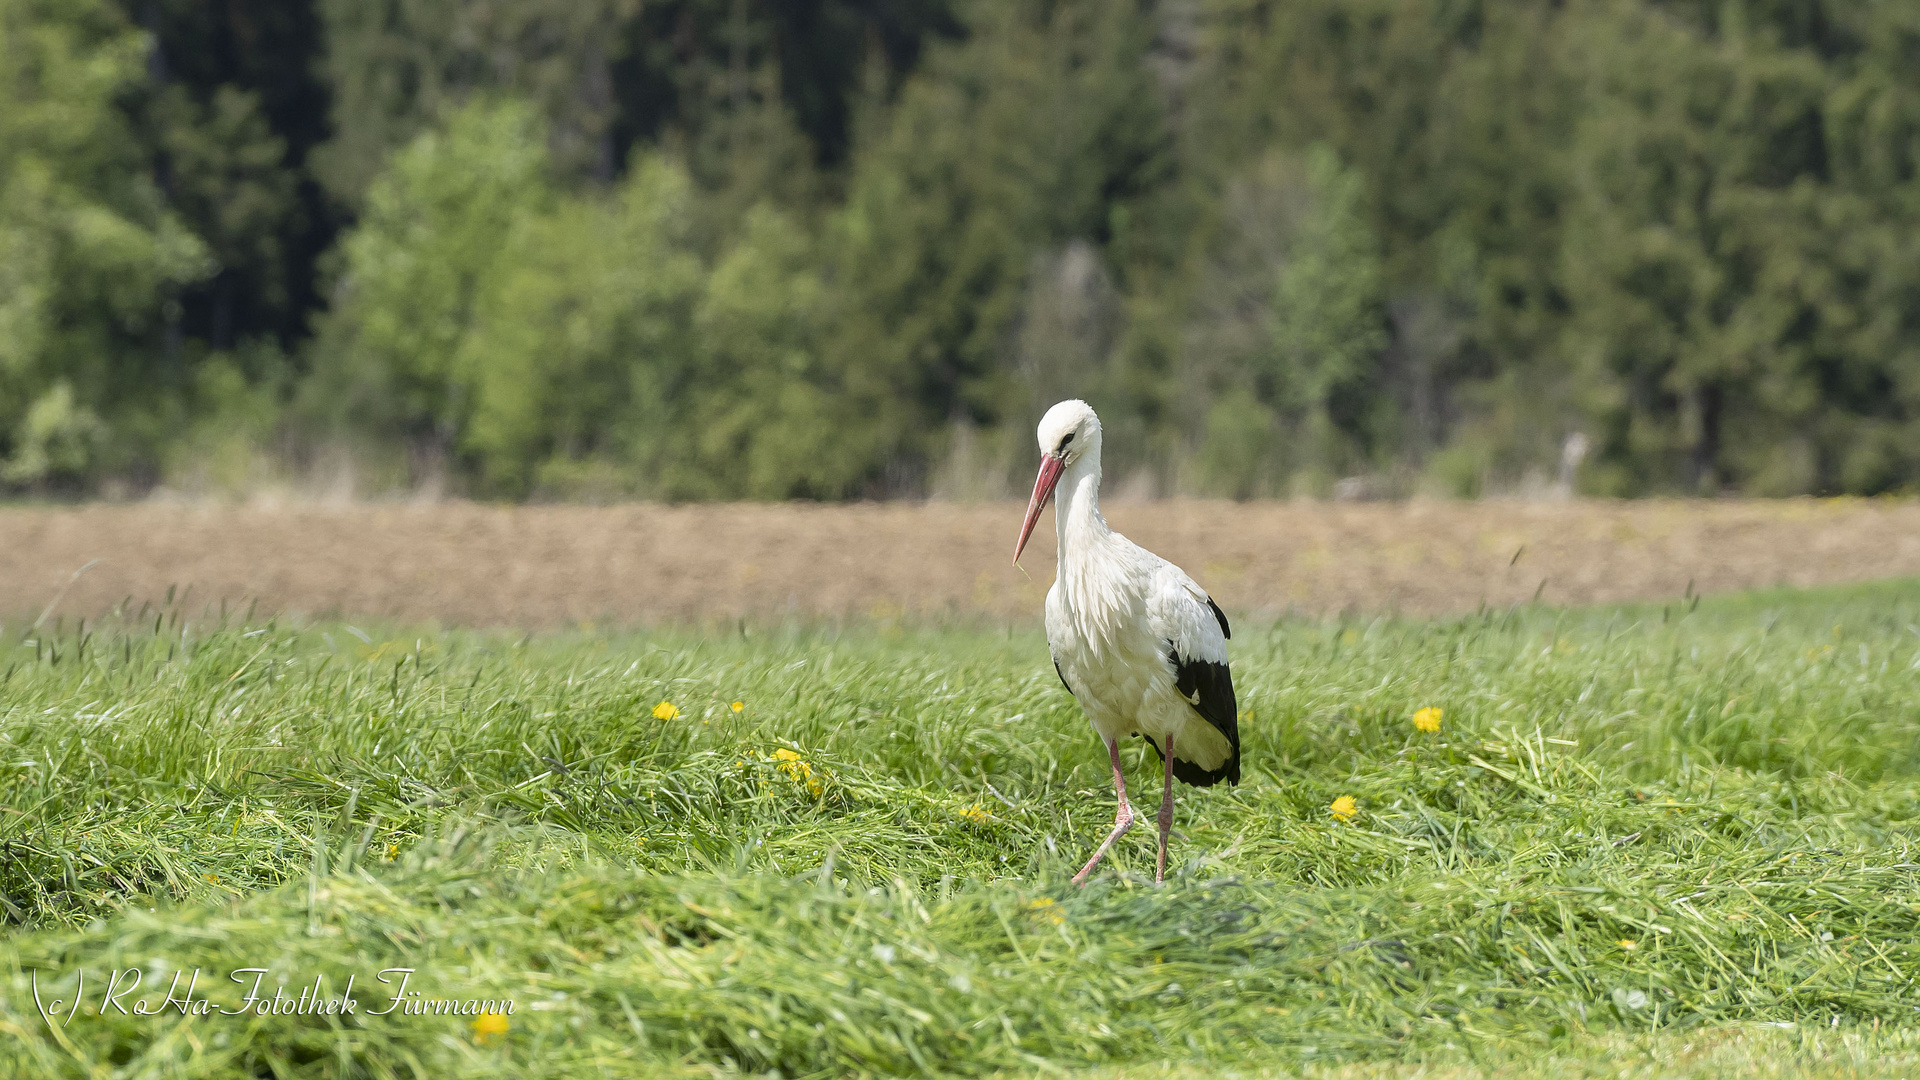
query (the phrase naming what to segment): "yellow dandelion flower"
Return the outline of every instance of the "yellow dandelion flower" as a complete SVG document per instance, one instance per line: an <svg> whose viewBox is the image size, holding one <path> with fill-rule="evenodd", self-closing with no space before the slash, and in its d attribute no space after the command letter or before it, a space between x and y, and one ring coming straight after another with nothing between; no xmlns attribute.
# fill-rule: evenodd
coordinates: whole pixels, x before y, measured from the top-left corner
<svg viewBox="0 0 1920 1080"><path fill-rule="evenodd" d="M476 1042L484 1045L496 1037L503 1037L510 1029L510 1021L505 1015L490 1013L481 1013L472 1023Z"/></svg>
<svg viewBox="0 0 1920 1080"><path fill-rule="evenodd" d="M738 713L742 712L744 708L744 701L735 701L731 703L730 707L733 712Z"/></svg>
<svg viewBox="0 0 1920 1080"><path fill-rule="evenodd" d="M1428 732L1436 732L1440 729L1444 711L1438 707L1430 707L1421 708L1413 714L1412 723L1417 730Z"/></svg>
<svg viewBox="0 0 1920 1080"><path fill-rule="evenodd" d="M676 719L680 714L680 710L670 702L663 700L653 708L652 713L653 718L664 721Z"/></svg>
<svg viewBox="0 0 1920 1080"><path fill-rule="evenodd" d="M959 812L959 816L971 822L983 824L995 819L977 803Z"/></svg>
<svg viewBox="0 0 1920 1080"><path fill-rule="evenodd" d="M211 884L217 884L221 881L217 874L209 873L205 873L203 876L204 880Z"/></svg>
<svg viewBox="0 0 1920 1080"><path fill-rule="evenodd" d="M1633 950L1637 948L1637 943L1630 939L1618 939L1617 943L1620 947L1626 950Z"/></svg>
<svg viewBox="0 0 1920 1080"><path fill-rule="evenodd" d="M1037 915L1048 919L1057 926L1065 921L1065 917L1056 902L1050 898L1039 898L1028 903L1026 907Z"/></svg>
<svg viewBox="0 0 1920 1080"><path fill-rule="evenodd" d="M398 848L397 843L390 843L387 846L385 854L385 861L393 861L397 856Z"/></svg>
<svg viewBox="0 0 1920 1080"><path fill-rule="evenodd" d="M1343 795L1335 799L1330 805L1329 810L1332 815L1341 822L1351 821L1358 813L1357 802L1350 796Z"/></svg>
<svg viewBox="0 0 1920 1080"><path fill-rule="evenodd" d="M810 765L800 753L788 748L778 748L772 756L778 769L792 780L803 784L811 795L818 796L824 792L824 777L815 775Z"/></svg>

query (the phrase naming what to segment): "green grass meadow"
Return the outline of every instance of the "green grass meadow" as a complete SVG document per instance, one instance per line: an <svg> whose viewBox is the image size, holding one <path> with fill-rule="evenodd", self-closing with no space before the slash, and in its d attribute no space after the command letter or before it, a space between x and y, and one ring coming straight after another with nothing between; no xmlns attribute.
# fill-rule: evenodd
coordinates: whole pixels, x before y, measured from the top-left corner
<svg viewBox="0 0 1920 1080"><path fill-rule="evenodd" d="M1113 820L1104 753L1050 667L1038 627L819 626L543 635L272 622L177 605L137 606L95 626L8 624L0 648L0 1075L98 1077L1085 1075L1920 1076L1920 581L1832 590L1758 593L1626 608L1498 610L1450 620L1237 618L1233 654L1247 765L1239 788L1180 789L1170 881L1151 884L1158 770L1143 743L1126 747L1130 786L1147 817L1084 890L1067 881ZM357 1015L185 1015L163 1006L172 972L197 970L211 1008L237 1011L245 990L228 972L266 967L265 990L356 985ZM421 1000L513 1000L511 1016L363 1014L390 1002L375 973L404 966ZM102 987L137 967L143 982L103 1010ZM1413 712L1441 707L1440 731L1415 730Z"/></svg>

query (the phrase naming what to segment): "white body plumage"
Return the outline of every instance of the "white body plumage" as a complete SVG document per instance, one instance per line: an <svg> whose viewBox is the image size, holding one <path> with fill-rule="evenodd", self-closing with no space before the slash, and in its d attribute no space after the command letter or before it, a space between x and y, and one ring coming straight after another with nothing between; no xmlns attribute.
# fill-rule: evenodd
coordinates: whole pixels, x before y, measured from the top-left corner
<svg viewBox="0 0 1920 1080"><path fill-rule="evenodd" d="M1221 665L1228 663L1227 639L1206 592L1179 567L1142 548L1108 526L1098 508L1099 455L1085 453L1066 467L1056 491L1057 575L1046 601L1046 629L1050 650L1064 682L1080 702L1096 732L1104 739L1141 735L1163 747L1171 734L1177 761L1189 761L1210 773L1220 770L1237 750L1223 733L1197 711L1194 695L1179 692L1175 659Z"/></svg>

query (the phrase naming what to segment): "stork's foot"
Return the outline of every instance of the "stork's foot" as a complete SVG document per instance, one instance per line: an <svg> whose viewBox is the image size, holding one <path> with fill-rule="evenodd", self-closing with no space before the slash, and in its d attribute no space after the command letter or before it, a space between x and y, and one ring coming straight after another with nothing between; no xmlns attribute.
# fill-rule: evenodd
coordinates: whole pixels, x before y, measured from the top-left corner
<svg viewBox="0 0 1920 1080"><path fill-rule="evenodd" d="M1116 794L1117 806L1115 825L1112 831L1096 850L1088 862L1072 880L1076 886L1082 885L1113 844L1133 826L1135 815L1127 797L1117 739L1107 737L1105 744L1109 754Z"/></svg>
<svg viewBox="0 0 1920 1080"><path fill-rule="evenodd" d="M1077 886L1082 885L1113 844L1135 824L1135 815L1130 805L1123 802L1117 812L1114 828L1097 849L1086 865L1073 877L1072 882Z"/></svg>

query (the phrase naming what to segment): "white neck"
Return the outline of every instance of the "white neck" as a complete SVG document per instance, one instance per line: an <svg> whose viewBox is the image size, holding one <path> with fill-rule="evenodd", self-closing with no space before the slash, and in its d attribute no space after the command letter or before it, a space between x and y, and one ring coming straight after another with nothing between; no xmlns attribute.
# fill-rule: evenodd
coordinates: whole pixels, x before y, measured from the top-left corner
<svg viewBox="0 0 1920 1080"><path fill-rule="evenodd" d="M1096 445L1065 469L1057 486L1055 498L1058 568L1063 572L1069 564L1069 551L1080 552L1103 541L1112 534L1099 509L1098 496L1101 474L1100 456Z"/></svg>

